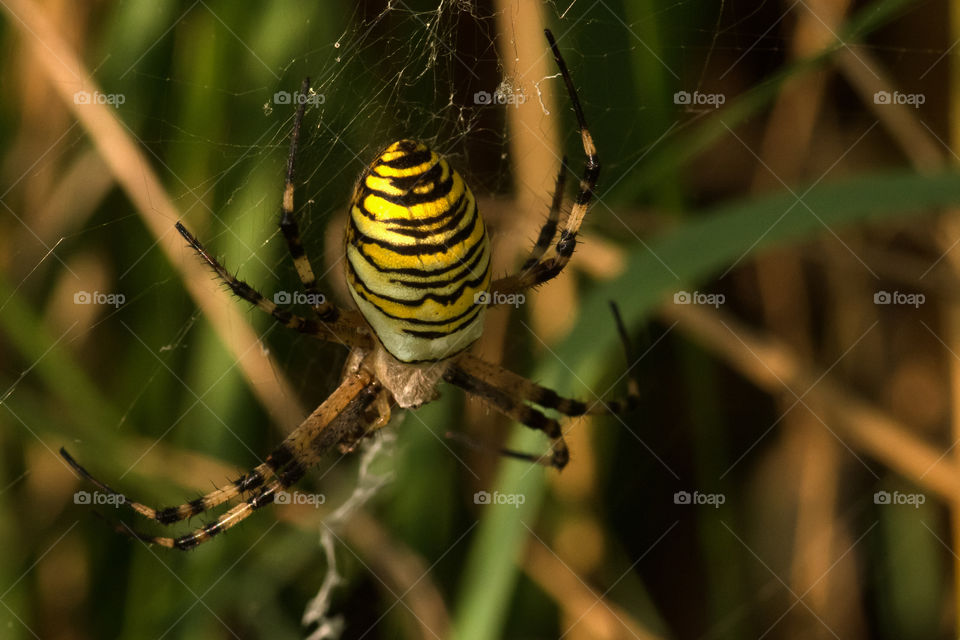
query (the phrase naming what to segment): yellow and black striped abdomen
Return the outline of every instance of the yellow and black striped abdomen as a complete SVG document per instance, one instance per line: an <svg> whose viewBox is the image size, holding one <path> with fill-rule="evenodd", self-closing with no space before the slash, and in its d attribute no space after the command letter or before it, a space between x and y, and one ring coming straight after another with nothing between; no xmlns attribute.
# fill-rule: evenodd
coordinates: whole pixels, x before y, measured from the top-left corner
<svg viewBox="0 0 960 640"><path fill-rule="evenodd" d="M482 333L485 295L491 280L489 241L473 195L461 176L444 159L421 143L402 139L383 151L361 177L352 200L346 234L346 270L350 291L360 310L387 351L397 359L407 363L440 361L465 349Z"/></svg>

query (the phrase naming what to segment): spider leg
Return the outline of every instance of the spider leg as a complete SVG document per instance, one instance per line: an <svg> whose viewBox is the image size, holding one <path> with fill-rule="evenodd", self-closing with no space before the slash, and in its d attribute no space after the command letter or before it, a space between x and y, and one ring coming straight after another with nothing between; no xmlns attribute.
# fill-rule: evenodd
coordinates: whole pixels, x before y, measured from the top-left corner
<svg viewBox="0 0 960 640"><path fill-rule="evenodd" d="M572 80L564 60L550 30L545 30L545 34L566 87L576 118L586 159L584 170L580 180L579 189L572 208L555 247L555 254L545 259L540 259L517 274L496 280L491 286L492 299L503 299L506 295L518 293L544 283L558 275L567 264L574 251L576 244L576 237L584 218L593 195L600 171L600 161Z"/></svg>
<svg viewBox="0 0 960 640"><path fill-rule="evenodd" d="M295 163L302 121L306 104L304 97L308 94L310 81L308 76L301 85L299 105L296 110L287 163L285 185L282 201L279 226L299 277L311 299L311 305L318 319L325 322L334 322L340 317L340 310L334 305L327 302L317 289L317 281L312 265L301 241L299 225L294 212L294 181Z"/></svg>
<svg viewBox="0 0 960 640"><path fill-rule="evenodd" d="M511 449L490 444L459 432L446 432L445 437L449 439L454 440L471 448L482 452L493 453L504 456L546 466L552 466L551 461L546 459L541 455L519 452Z"/></svg>
<svg viewBox="0 0 960 640"><path fill-rule="evenodd" d="M338 442L338 448L342 454L352 453L364 438L372 437L374 433L385 427L389 424L392 415L393 399L386 390L380 390L370 405L376 414L368 416L367 425L364 431L355 433L355 437L346 437Z"/></svg>
<svg viewBox="0 0 960 640"><path fill-rule="evenodd" d="M124 535L152 544L183 550L189 550L211 539L216 535L234 526L248 517L260 508L274 501L276 492L283 489L284 485L278 480L274 479L262 488L251 498L234 506L218 518L191 532L179 537L158 536L144 533L136 530L121 522L111 523L114 530Z"/></svg>
<svg viewBox="0 0 960 640"><path fill-rule="evenodd" d="M294 437L299 429L289 436L273 454L279 461L289 456L289 464L251 498L236 505L214 520L182 536L176 538L145 535L125 527L126 533L143 541L181 550L189 550L238 524L262 507L274 502L278 493L295 483L328 451L338 442L357 438L357 432L364 432L365 426L361 424L366 407L380 394L379 386L367 377L362 383L358 380L352 382L360 385L360 389L347 404L331 415L318 420L298 437ZM328 399L308 420L318 415ZM337 390L344 389L346 383Z"/></svg>
<svg viewBox="0 0 960 640"><path fill-rule="evenodd" d="M269 462L259 465L225 487L219 488L199 498L177 506L154 508L130 499L125 495L99 480L76 461L65 449L61 447L60 454L69 465L82 477L106 493L122 498L121 502L142 516L164 525L176 523L207 511L233 499L240 495L257 489L263 485L265 479L274 475Z"/></svg>
<svg viewBox="0 0 960 640"><path fill-rule="evenodd" d="M223 265L206 250L196 237L185 228L181 223L177 222L175 227L194 249L213 269L217 275L231 290L234 294L250 303L262 311L270 315L287 328L331 342L336 342L351 347L370 348L373 344L365 325L358 313L345 311L339 313L337 319L330 322L308 319L281 308L274 302L266 298L247 283L230 274Z"/></svg>
<svg viewBox="0 0 960 640"><path fill-rule="evenodd" d="M641 398L637 381L628 372L635 362L631 344L617 305L611 301L611 307L624 350L628 370L627 397L621 400L599 400L591 405L583 401L561 396L554 391L525 378L503 367L487 362L467 352L460 356L456 364L473 377L526 401L547 409L552 409L571 417L586 415L618 415L635 410L639 406Z"/></svg>
<svg viewBox="0 0 960 640"><path fill-rule="evenodd" d="M547 416L538 410L525 404L509 393L494 385L473 375L460 366L459 362L450 366L444 375L446 381L464 390L477 396L483 401L508 417L530 428L541 431L551 439L551 454L548 460L542 462L543 458L527 454L510 451L507 455L547 464L560 470L569 462L569 450L564 440L559 422Z"/></svg>
<svg viewBox="0 0 960 640"><path fill-rule="evenodd" d="M345 439L356 439L358 431L363 431L363 413L380 393L380 388L365 371L360 371L357 375L351 376L268 456L266 462L254 468L229 486L180 506L155 509L124 498L123 502L139 514L163 524L171 524L199 514L247 492L255 491L250 498L236 505L215 520L184 536L176 538L141 533L120 522L113 525L118 532L155 544L182 549L191 548L251 515L253 511L273 501L275 493L295 483L338 442ZM97 479L75 461L65 450L61 449L61 455L80 475L102 490L117 496L124 496Z"/></svg>
<svg viewBox="0 0 960 640"><path fill-rule="evenodd" d="M510 395L547 409L551 409L568 416L574 417L586 415L617 415L634 410L639 404L639 395L634 384L630 384L627 397L621 400L600 400L591 404L580 400L563 397L552 390L525 378L502 367L485 361L469 353L464 353L457 362L457 366L473 377Z"/></svg>
<svg viewBox="0 0 960 640"><path fill-rule="evenodd" d="M521 268L522 273L537 264L549 247L556 234L560 215L566 178L566 171L567 157L563 156L556 180L556 183L548 218L540 230L538 238L530 255Z"/></svg>
<svg viewBox="0 0 960 640"><path fill-rule="evenodd" d="M380 393L377 398L374 404L377 411L377 418L371 425L369 431L376 431L388 425L390 421L392 413L392 408L391 401L387 393Z"/></svg>

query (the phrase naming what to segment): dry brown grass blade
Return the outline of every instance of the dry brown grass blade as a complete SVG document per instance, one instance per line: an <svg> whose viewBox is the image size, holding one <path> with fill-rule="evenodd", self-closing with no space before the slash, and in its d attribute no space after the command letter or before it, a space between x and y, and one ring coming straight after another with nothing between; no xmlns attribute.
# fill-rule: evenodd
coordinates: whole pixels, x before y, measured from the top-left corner
<svg viewBox="0 0 960 640"><path fill-rule="evenodd" d="M564 154L562 127L569 104L561 82L540 81L558 72L543 35L543 28L548 26L546 7L541 3L526 2L522 0L499 0L497 4L498 14L498 51L505 65L503 79L522 88L526 99L525 108L506 107L514 194L511 204L512 210L502 219L506 254L516 269L518 256L522 259L530 250L546 217L550 195L553 191L556 174ZM557 314L556 309L575 309L579 304L573 273L569 269L552 280L549 287L539 288L528 309L531 326L548 344L567 334L572 327L576 315L572 313ZM567 164L579 173L582 164L582 153L570 159ZM575 175L568 175L568 184L574 183ZM546 118L539 104L551 113ZM565 34L561 31L557 34L561 40Z"/></svg>
<svg viewBox="0 0 960 640"><path fill-rule="evenodd" d="M792 350L778 340L761 336L730 316L691 305L665 305L660 311L669 323L678 322L677 327L691 338L723 360L759 387L772 394L786 393L803 398L808 404L823 406L828 419L824 420L843 441L852 448L868 455L915 482L919 486L936 494L948 504L953 504L960 481L960 471L953 459L911 433L909 428L857 395L823 372L803 365Z"/></svg>
<svg viewBox="0 0 960 640"><path fill-rule="evenodd" d="M344 533L347 539L358 551L370 565L376 575L382 577L390 586L391 594L401 594L399 598L410 611L411 625L419 630L421 637L428 639L449 637L450 623L449 614L440 591L430 575L430 568L421 556L395 539L374 519L361 510L352 515L345 525Z"/></svg>
<svg viewBox="0 0 960 640"><path fill-rule="evenodd" d="M587 585L576 575L554 554L540 543L535 541L530 545L523 568L529 577L558 603L563 608L566 619L574 621L573 626L564 630L564 637L577 627L582 629L581 636L602 640L620 638L639 640L657 640L662 637L647 629L624 610Z"/></svg>
<svg viewBox="0 0 960 640"><path fill-rule="evenodd" d="M955 58L951 57L948 89L949 95L948 103L952 164L956 165L956 150L960 141L960 71L960 67ZM957 556L956 549L960 548L960 496L953 500L951 511L954 578L954 632L960 636L960 560ZM956 442L960 439L960 361L954 356L950 361L951 414L952 422L951 434ZM953 273L955 282L960 280L960 259L952 252L951 231L955 231L960 221L960 214L955 211L945 217L940 229L943 244L949 245L945 250L950 258L949 262ZM960 302L952 300L947 303L944 318L948 333L948 339L955 355L960 347ZM960 29L960 7L955 3L951 3L949 14L950 35L955 38ZM954 460L960 466L960 449L954 452ZM945 156L949 162L951 157Z"/></svg>
<svg viewBox="0 0 960 640"><path fill-rule="evenodd" d="M869 51L862 47L855 46L842 48L835 57L839 69L859 94L863 104L869 108L902 149L914 166L921 170L932 171L944 166L944 160L940 145L930 134L930 130L921 123L914 108L899 104L877 104L874 97L877 92L884 91L893 92L894 85L885 71Z"/></svg>
<svg viewBox="0 0 960 640"><path fill-rule="evenodd" d="M784 435L767 455L794 470L792 481L784 483L776 493L763 494L765 500L792 501L796 509L789 572L792 591L807 594L808 603L818 619L833 629L842 629L847 636L860 627L860 610L848 603L863 600L859 585L844 571L831 571L837 561L835 557L852 543L842 522L835 517L842 469L851 459L841 455L839 443L818 423L819 406L790 408L795 399L787 393L777 400L778 411L787 413L781 425ZM783 86L766 123L760 161L753 179L753 191L779 189L782 184L796 184L817 161L813 146L833 70L825 69L791 77ZM796 248L788 247L758 256L749 276L755 278L760 293L759 300L766 326L789 345L804 363L814 359L813 332L810 323L811 291L803 263L804 253ZM790 44L790 55L793 60L812 58L835 44L835 34L849 15L850 0L811 0L807 11L798 12ZM841 592L850 596L847 602L830 595ZM854 283L843 280L830 286L848 286ZM799 628L811 621L801 619Z"/></svg>
<svg viewBox="0 0 960 640"><path fill-rule="evenodd" d="M235 359L251 389L276 423L286 430L296 425L306 416L292 388L260 345L258 338L245 318L240 304L223 304L223 293L204 265L188 251L174 226L180 215L130 130L124 126L111 106L104 104L75 104L74 93L81 90L92 92L98 89L81 60L33 0L5 0L1 5L10 18L10 24L19 32L23 44L36 58L57 93L84 128L113 175L137 209L147 227L156 238L158 245L181 276L191 296Z"/></svg>

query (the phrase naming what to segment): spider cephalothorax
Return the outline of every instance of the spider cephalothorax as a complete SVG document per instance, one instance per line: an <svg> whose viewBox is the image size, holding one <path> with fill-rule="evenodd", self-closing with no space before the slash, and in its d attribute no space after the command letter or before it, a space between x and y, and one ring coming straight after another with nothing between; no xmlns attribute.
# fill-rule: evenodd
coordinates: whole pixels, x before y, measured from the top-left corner
<svg viewBox="0 0 960 640"><path fill-rule="evenodd" d="M463 179L444 158L417 141L401 140L390 145L363 171L351 202L346 237L346 274L351 296L360 310L340 309L318 294L314 270L302 244L294 208L294 166L305 103L300 102L295 116L279 225L299 277L312 302L311 317L303 317L279 306L230 273L180 222L175 227L235 294L293 330L352 349L338 388L262 462L229 485L185 504L157 509L123 498L122 502L141 515L165 525L178 522L238 498L242 500L205 526L178 538L141 534L120 525L118 530L148 542L181 549L190 549L240 522L261 507L274 501L276 493L293 484L331 448L346 449L388 423L391 406L412 407L434 399L441 381L457 386L506 416L549 436L552 448L548 457L503 450L508 455L561 468L570 460L559 422L541 410L551 409L568 416L621 412L634 404L636 389L632 382L628 402L598 402L592 405L569 399L494 364L483 361L466 350L482 333L485 307L554 278L569 262L600 171L599 160L568 70L549 30L546 36L571 100L583 146L585 164L575 201L561 229L559 224L566 167L561 168L548 218L520 272L491 282L489 241L474 197ZM62 455L77 472L103 490L115 494L109 486L97 480L61 449ZM305 80L300 93L307 96L309 81Z"/></svg>

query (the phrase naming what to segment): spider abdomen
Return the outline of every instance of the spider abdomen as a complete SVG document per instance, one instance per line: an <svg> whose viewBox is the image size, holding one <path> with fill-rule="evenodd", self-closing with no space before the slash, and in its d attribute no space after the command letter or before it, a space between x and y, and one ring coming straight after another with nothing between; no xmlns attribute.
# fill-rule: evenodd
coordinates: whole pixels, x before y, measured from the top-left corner
<svg viewBox="0 0 960 640"><path fill-rule="evenodd" d="M385 349L395 358L406 363L440 361L464 350L481 335L485 307L483 293L489 289L491 275L489 241L472 192L461 177L444 158L421 143L402 139L385 149L362 175L352 198L346 234L346 272L351 295Z"/></svg>

